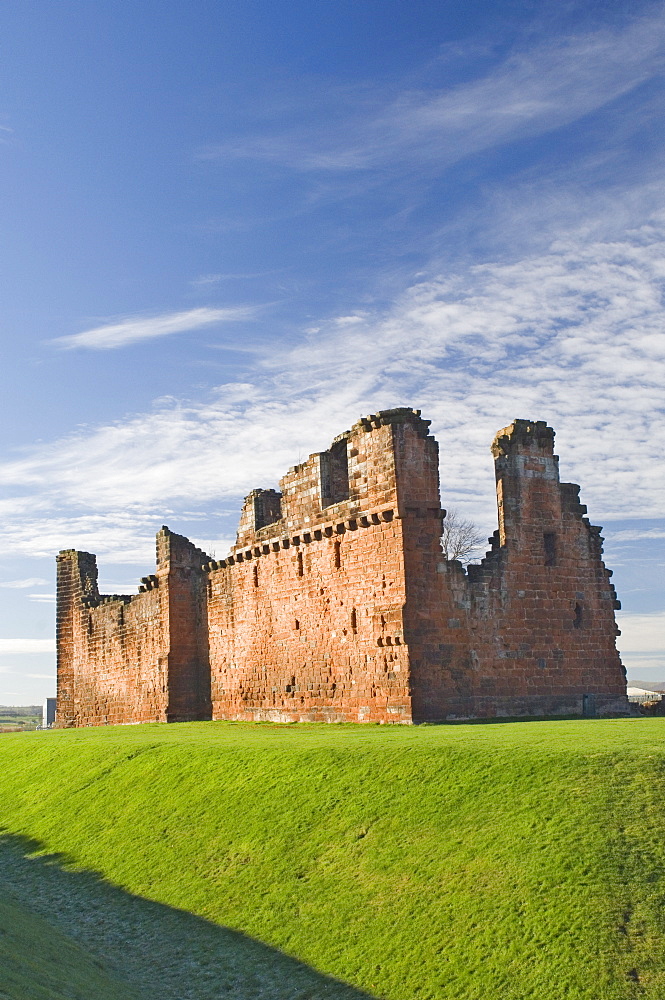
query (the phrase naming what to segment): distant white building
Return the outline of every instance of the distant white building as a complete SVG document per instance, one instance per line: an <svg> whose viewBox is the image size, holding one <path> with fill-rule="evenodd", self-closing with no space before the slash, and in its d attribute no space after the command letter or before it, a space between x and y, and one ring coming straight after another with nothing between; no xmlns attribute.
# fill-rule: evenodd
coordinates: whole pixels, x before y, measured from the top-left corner
<svg viewBox="0 0 665 1000"><path fill-rule="evenodd" d="M51 728L55 720L56 706L56 698L47 698L44 703L43 707L42 722L42 729Z"/></svg>
<svg viewBox="0 0 665 1000"><path fill-rule="evenodd" d="M647 690L639 687L628 686L627 693L628 701L632 703L640 704L662 700L663 696L663 692Z"/></svg>

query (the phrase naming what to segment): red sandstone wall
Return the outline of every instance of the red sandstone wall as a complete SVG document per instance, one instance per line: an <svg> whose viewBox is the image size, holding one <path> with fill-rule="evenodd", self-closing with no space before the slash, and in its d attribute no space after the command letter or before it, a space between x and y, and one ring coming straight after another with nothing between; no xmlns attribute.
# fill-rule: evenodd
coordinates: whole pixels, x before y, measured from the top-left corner
<svg viewBox="0 0 665 1000"><path fill-rule="evenodd" d="M162 592L166 597L162 605L162 619L168 638L167 667L168 682L167 721L176 721L211 718L206 581L201 564L209 558L187 539L163 527L157 537L157 574Z"/></svg>
<svg viewBox="0 0 665 1000"><path fill-rule="evenodd" d="M396 520L352 528L347 521L321 525L320 536L293 544L293 535L287 547L211 572L209 611L213 717L294 720L409 721L408 662L402 636L403 577L399 557L401 527ZM380 564L380 573L369 574L366 567Z"/></svg>
<svg viewBox="0 0 665 1000"><path fill-rule="evenodd" d="M447 716L449 700L468 694L469 674L468 631L460 628L464 618L459 614L446 576L440 541L444 511L440 509L439 456L437 442L417 425L406 423L396 429L396 471L403 536L406 587L405 622L405 639L409 650L413 721L439 720Z"/></svg>
<svg viewBox="0 0 665 1000"><path fill-rule="evenodd" d="M395 463L405 424L413 424L426 436L426 424L412 411L391 411L372 420L361 421L333 447L345 448L348 461L348 488L345 499L333 499L343 486L339 472L330 471L327 454L317 454L293 469L281 480L281 518L254 531L257 490L248 497L242 516L236 549L222 568L210 570L208 607L213 717L293 720L412 721L408 651L405 645L403 608L406 600L402 530ZM431 502L438 508L438 495Z"/></svg>
<svg viewBox="0 0 665 1000"><path fill-rule="evenodd" d="M84 639L83 606L82 602L85 597L98 595L96 558L88 553L66 550L57 556L57 603L56 622L57 680L56 725L62 726L79 724L75 705L76 669L81 660L85 647Z"/></svg>
<svg viewBox="0 0 665 1000"><path fill-rule="evenodd" d="M493 448L496 463L499 530L495 551L472 578L472 606L478 619L474 645L478 658L476 693L480 705L501 712L507 700L534 715L533 706L540 704L544 713L625 711L625 673L616 650L614 611L618 605L609 574L602 561L601 532L584 517L587 509L578 502L579 486L559 483L558 458L553 455L553 431L542 423L517 421L496 436Z"/></svg>
<svg viewBox="0 0 665 1000"><path fill-rule="evenodd" d="M498 434L494 444L500 526L489 555L466 575L459 564L439 561L439 574L435 574L436 555L434 539L407 548L416 579L436 580L429 606L424 585L418 603L430 612L431 640L421 642L417 651L411 642L414 679L414 719L559 714L600 714L626 711L625 674L615 647L615 593L601 558L600 529L590 526L577 499L579 487L559 483L557 458L553 454L553 432L542 423L518 421Z"/></svg>
<svg viewBox="0 0 665 1000"><path fill-rule="evenodd" d="M163 528L157 537L157 569L134 597L99 598L95 556L70 550L58 556L58 726L201 718L405 722L494 715L587 714L626 711L625 675L614 645L614 592L601 558L600 530L589 525L573 485L560 484L551 428L518 420L494 439L500 524L487 558L467 572L442 557L437 445L417 411L398 409L365 418L334 441L330 449L289 470L277 490L254 490L245 500L235 548L227 559L215 563L185 538Z"/></svg>
<svg viewBox="0 0 665 1000"><path fill-rule="evenodd" d="M112 601L90 609L87 614L89 625L86 658L79 663L76 678L76 716L89 724L120 723L150 721L166 721L167 687L166 635L162 620L162 603L159 590L135 596L130 602Z"/></svg>
<svg viewBox="0 0 665 1000"><path fill-rule="evenodd" d="M157 571L145 580L140 593L133 596L99 596L95 556L69 549L58 556L58 691L57 726L114 724L204 718L210 718L210 691L205 610L205 578L200 565L205 555L189 541L164 529L157 535Z"/></svg>
<svg viewBox="0 0 665 1000"><path fill-rule="evenodd" d="M168 640L164 616L164 590L157 588L131 597L100 598L97 588L97 572L94 555L68 550L58 556L58 617L59 621L57 726L94 725L148 721L166 721L168 698L167 656Z"/></svg>

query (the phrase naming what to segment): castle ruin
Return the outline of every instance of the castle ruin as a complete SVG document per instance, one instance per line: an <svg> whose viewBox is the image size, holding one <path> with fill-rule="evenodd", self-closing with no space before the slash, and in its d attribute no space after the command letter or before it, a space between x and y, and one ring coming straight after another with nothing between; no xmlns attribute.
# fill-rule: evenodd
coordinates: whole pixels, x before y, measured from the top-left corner
<svg viewBox="0 0 665 1000"><path fill-rule="evenodd" d="M602 559L601 529L588 523L576 484L560 483L553 430L540 421L516 420L497 434L492 446L496 470L499 527L482 562L467 568L442 556L438 447L419 411L399 407L361 419L326 450L289 470L277 490L254 490L245 500L234 547L225 559L214 560L182 536L163 527L157 535L157 566L135 595L99 595L95 555L68 549L58 555L57 631L58 669L57 722L58 727L199 719L411 723L487 717L627 714L626 679L615 643L617 597Z"/></svg>

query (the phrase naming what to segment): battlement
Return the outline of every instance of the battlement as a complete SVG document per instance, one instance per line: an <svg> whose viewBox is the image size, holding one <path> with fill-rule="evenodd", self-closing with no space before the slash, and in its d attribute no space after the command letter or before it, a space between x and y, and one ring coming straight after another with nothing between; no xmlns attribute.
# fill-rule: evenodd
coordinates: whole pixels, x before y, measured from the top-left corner
<svg viewBox="0 0 665 1000"><path fill-rule="evenodd" d="M497 432L491 447L492 453L495 459L503 458L523 452L549 455L553 454L555 431L543 421L531 421L523 419L515 419L511 424Z"/></svg>
<svg viewBox="0 0 665 1000"><path fill-rule="evenodd" d="M381 427L407 423L413 426L420 437L428 437L431 421L421 419L421 410L402 407L387 409L360 419L347 434L360 429L370 432Z"/></svg>
<svg viewBox="0 0 665 1000"><path fill-rule="evenodd" d="M58 562L58 726L198 718L400 722L404 723L473 717L627 712L624 673L614 643L616 595L603 561L600 529L590 524L576 484L560 484L553 431L544 421L515 420L493 439L499 525L486 558L465 573L459 563L443 559L440 543L442 518L437 445L419 411L401 406L361 418L323 450L289 469L276 488L252 490L244 500L234 547L219 561L164 525L156 537L156 571L143 576L135 595L99 595L95 555L70 549L59 553Z"/></svg>
<svg viewBox="0 0 665 1000"><path fill-rule="evenodd" d="M254 489L245 497L236 540L236 550L264 544L275 538L320 529L314 526L332 521L341 522L364 516L372 516L410 502L438 506L438 449L428 430L430 422L422 419L419 410L401 407L382 411L360 419L348 431L336 436L326 451L312 454L303 462L290 468L279 484L279 490Z"/></svg>

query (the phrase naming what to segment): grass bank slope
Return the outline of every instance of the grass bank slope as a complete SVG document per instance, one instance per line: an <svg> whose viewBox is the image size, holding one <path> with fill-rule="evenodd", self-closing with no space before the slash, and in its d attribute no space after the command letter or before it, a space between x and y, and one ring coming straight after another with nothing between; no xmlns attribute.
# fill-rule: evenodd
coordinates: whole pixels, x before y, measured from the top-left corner
<svg viewBox="0 0 665 1000"><path fill-rule="evenodd" d="M292 956L305 965L385 1000L563 1000L626 1000L665 997L665 719L593 720L428 727L281 726L213 723L108 728L4 736L0 748L0 824L10 835L34 838L44 851L61 853L73 868L93 870L129 893L186 911Z"/></svg>
<svg viewBox="0 0 665 1000"><path fill-rule="evenodd" d="M0 897L0 1000L99 1000L139 1000L129 984L112 977L101 963L68 937L58 932L46 921L36 916L17 901Z"/></svg>

